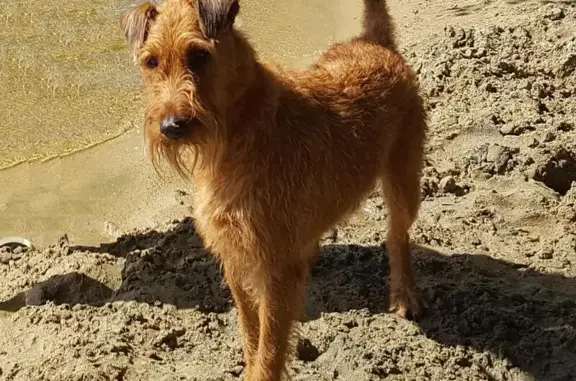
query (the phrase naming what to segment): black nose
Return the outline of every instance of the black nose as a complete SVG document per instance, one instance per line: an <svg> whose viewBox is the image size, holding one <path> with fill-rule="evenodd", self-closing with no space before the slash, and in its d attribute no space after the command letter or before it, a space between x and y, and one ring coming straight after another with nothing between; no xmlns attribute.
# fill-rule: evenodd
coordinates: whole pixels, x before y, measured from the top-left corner
<svg viewBox="0 0 576 381"><path fill-rule="evenodd" d="M185 135L186 131L186 120L172 117L167 117L162 123L161 127L161 131L164 135L170 139L180 139Z"/></svg>

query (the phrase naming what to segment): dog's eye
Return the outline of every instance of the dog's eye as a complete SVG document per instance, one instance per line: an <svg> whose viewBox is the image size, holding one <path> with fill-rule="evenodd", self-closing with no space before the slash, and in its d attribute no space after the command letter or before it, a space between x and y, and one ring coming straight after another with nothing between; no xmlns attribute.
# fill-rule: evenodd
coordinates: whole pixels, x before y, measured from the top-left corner
<svg viewBox="0 0 576 381"><path fill-rule="evenodd" d="M153 69L157 67L158 65L158 61L156 57L148 57L144 62L145 66L146 66L151 69Z"/></svg>
<svg viewBox="0 0 576 381"><path fill-rule="evenodd" d="M186 64L190 69L190 70L194 71L202 69L209 60L211 56L207 50L201 49L191 49L188 53L186 59Z"/></svg>

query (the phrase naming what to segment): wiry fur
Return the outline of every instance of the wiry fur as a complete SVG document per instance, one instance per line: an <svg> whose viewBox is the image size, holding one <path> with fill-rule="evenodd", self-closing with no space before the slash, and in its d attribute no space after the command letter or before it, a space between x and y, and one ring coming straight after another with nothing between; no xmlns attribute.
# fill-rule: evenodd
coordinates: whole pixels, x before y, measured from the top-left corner
<svg viewBox="0 0 576 381"><path fill-rule="evenodd" d="M238 8L238 0L167 0L152 11L145 4L127 13L122 24L130 46L138 60L150 99L144 129L154 164L166 161L182 175L192 177L197 189L194 200L196 226L206 245L222 262L226 279L235 300L243 333L246 381L278 381L284 373L293 322L302 318L307 284L317 255L320 236L358 207L366 195L380 182L389 211L387 246L390 263L390 307L402 316L421 313L422 305L412 270L408 231L417 216L420 203L419 184L426 130L426 117L414 74L396 50L392 26L384 0L365 0L364 32L360 37L333 46L306 72L292 72L261 62L245 37L232 27ZM159 129L164 119L175 116L186 121L184 138L174 140L163 135ZM211 54L205 61L202 52Z"/></svg>

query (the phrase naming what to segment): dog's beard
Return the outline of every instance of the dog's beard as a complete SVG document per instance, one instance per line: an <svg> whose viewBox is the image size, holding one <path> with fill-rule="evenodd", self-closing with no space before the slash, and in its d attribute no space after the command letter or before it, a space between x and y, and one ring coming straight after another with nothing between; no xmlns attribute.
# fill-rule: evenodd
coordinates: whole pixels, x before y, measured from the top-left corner
<svg viewBox="0 0 576 381"><path fill-rule="evenodd" d="M197 90L194 77L187 72L179 76L169 77L158 87L152 87L152 97L146 113L145 128L145 135L152 164L158 175L162 175L162 168L165 163L184 179L189 179L196 170L205 168L213 164L220 150L221 142L225 135L220 114L209 99L201 98L197 95ZM171 103L176 106L175 113L181 117L189 117L198 121L189 126L185 136L178 140L172 140L163 135L160 130L160 125L167 112L164 109L165 101L162 97L167 93L174 93L174 97L170 99ZM170 91L163 86L168 86Z"/></svg>
<svg viewBox="0 0 576 381"><path fill-rule="evenodd" d="M181 177L186 180L190 179L196 170L206 168L215 162L215 158L218 154L217 143L222 135L222 131L220 119L213 114L205 110L197 113L198 125L192 126L191 131L185 136L178 141L171 140L164 136L160 131L160 121L152 117L147 117L145 123L145 138L153 167L159 176L163 175L165 163ZM196 106L195 110L201 110Z"/></svg>

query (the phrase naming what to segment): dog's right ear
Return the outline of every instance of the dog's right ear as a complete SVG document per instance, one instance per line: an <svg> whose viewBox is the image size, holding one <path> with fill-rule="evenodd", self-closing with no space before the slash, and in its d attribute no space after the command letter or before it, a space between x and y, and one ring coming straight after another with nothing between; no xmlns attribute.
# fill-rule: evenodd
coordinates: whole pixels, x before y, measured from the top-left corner
<svg viewBox="0 0 576 381"><path fill-rule="evenodd" d="M239 0L197 0L197 9L199 17L201 31L207 39L213 40L217 40L220 35L230 31L239 12Z"/></svg>
<svg viewBox="0 0 576 381"><path fill-rule="evenodd" d="M122 15L121 24L121 28L125 36L128 46L136 57L140 49L147 39L150 26L157 16L158 12L155 6L149 2L145 2L128 10Z"/></svg>

